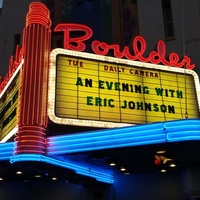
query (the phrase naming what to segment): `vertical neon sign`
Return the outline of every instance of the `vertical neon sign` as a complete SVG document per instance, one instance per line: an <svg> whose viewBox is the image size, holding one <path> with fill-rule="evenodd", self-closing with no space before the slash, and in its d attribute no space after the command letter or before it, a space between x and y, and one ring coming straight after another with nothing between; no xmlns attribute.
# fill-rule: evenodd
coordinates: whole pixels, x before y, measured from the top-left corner
<svg viewBox="0 0 200 200"><path fill-rule="evenodd" d="M20 100L19 123L19 129L17 135L15 139L16 145L15 154L28 153L32 153L45 154L46 148L46 138L47 116L47 90L49 58L50 48L51 28L50 30L51 23L49 10L46 7L46 6L39 2L35 2L29 5L29 11L26 18L26 26L24 29L23 38L24 60L24 64L22 68L22 85L20 93Z"/></svg>

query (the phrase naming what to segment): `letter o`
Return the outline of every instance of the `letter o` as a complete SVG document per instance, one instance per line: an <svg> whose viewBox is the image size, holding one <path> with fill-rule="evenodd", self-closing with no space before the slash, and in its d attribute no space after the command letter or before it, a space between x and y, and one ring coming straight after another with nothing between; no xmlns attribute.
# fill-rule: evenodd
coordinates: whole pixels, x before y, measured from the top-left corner
<svg viewBox="0 0 200 200"><path fill-rule="evenodd" d="M131 100L128 104L129 108L131 109L135 109L135 103L132 101Z"/></svg>
<svg viewBox="0 0 200 200"><path fill-rule="evenodd" d="M163 103L160 107L160 108L163 113L167 111L167 108Z"/></svg>

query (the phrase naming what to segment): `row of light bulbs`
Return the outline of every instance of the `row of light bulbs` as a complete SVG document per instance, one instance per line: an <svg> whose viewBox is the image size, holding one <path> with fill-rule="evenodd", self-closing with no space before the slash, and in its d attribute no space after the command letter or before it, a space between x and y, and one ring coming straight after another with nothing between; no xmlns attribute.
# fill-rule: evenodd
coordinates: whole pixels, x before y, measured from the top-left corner
<svg viewBox="0 0 200 200"><path fill-rule="evenodd" d="M41 178L41 175L40 174L36 174L35 177L36 178ZM17 171L16 174L21 175L22 173L22 171ZM56 177L52 177L53 182L54 181L58 179ZM0 176L0 181L1 181L5 180L1 177ZM28 182L26 181L25 181L23 182ZM66 181L67 183L69 182L67 181Z"/></svg>
<svg viewBox="0 0 200 200"><path fill-rule="evenodd" d="M125 175L129 175L131 173L129 172L128 172L126 168L123 166L121 166L120 169L121 172L124 172ZM116 164L115 162L111 162L110 161L109 166L113 167L117 165Z"/></svg>

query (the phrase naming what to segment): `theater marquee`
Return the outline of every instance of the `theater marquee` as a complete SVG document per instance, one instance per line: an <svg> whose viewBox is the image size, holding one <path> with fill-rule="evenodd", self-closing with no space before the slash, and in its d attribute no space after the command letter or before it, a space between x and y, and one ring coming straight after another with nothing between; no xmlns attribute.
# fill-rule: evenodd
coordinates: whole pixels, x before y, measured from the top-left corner
<svg viewBox="0 0 200 200"><path fill-rule="evenodd" d="M49 117L54 123L84 126L107 127L111 127L124 126L134 124L142 124L189 118L199 118L198 88L198 77L195 72L191 70L164 66L162 65L151 64L110 57L72 51L61 49L54 49L51 54L50 66L49 101Z"/></svg>

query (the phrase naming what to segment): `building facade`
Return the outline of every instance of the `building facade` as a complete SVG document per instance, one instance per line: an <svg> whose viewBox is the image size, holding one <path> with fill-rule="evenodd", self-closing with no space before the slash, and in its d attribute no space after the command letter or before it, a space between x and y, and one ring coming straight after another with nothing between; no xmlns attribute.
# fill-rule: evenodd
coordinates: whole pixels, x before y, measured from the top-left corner
<svg viewBox="0 0 200 200"><path fill-rule="evenodd" d="M200 47L200 43L199 39L200 35L199 24L200 5L199 1L180 0L176 1L162 0L151 1L139 0L135 1L127 0L122 1L118 0L114 1L99 0L95 1L87 0L64 0L54 1L50 0L36 1L24 1L20 0L13 3L11 0L4 0L2 6L0 18L0 64L0 73L4 77L8 70L11 55L15 55L16 47L23 44L23 32L25 25L30 23L25 21L30 3L35 2L41 2L45 4L50 11L50 17L52 21L52 30L60 23L78 23L92 28L93 34L86 46L85 52L92 52L90 42L96 40L105 42L108 44L119 44L122 49L127 45L132 53L134 52L133 41L136 36L142 36L146 41L146 50L144 54L148 56L153 49L159 50L158 41L163 40L166 45L166 50L165 57L167 58L172 52L176 52L181 58L187 55L195 66L196 73L200 74L199 66L200 62L198 54ZM115 182L111 185L91 187L71 183L65 184L61 182L53 183L48 182L34 183L20 183L20 188L14 188L17 195L22 199L66 199L113 199L119 200L124 199L155 200L159 199L166 200L168 199L175 200L183 199L188 200L196 200L200 197L199 166L199 162L195 165L186 167L179 170L174 170L167 174L157 173L153 172L139 173L133 173L126 175L119 173L115 173ZM63 33L52 32L51 51L55 48L63 48ZM2 199L13 199L12 194L7 190L14 182L2 183L1 191ZM64 130L57 130L53 126L53 133L62 132ZM21 95L24 100L24 105L26 105L26 96ZM19 111L25 113L28 111L23 108ZM24 124L28 117L24 117L24 121L19 123ZM19 148L16 152L18 153L24 150ZM44 97L40 90L37 94ZM45 105L38 109L41 111ZM109 56L114 56L111 51ZM26 66L30 65L27 61ZM84 129L85 132L90 129ZM47 39L43 36L43 40ZM28 73L26 79L28 81ZM187 152L191 152L190 148ZM119 157L123 157L122 153ZM30 130L34 133L35 130ZM42 190L40 185L42 183Z"/></svg>
<svg viewBox="0 0 200 200"><path fill-rule="evenodd" d="M63 1L59 0L56 4L54 1L43 1L51 11L51 16L54 26L59 23L66 22L81 23L93 28L95 38L112 44L116 43L123 47L125 45L132 45L132 39L137 35L143 36L147 42L147 54L154 48L156 43L160 40L166 41L167 55L171 52L177 52L181 57L185 54L190 57L197 67L195 69L197 72L199 63L197 50L199 47L199 31L198 27L199 21L199 2L195 0L192 4L188 1L179 1L173 2L162 0L164 1L154 1L153 3L150 1L121 1L117 2L107 1ZM1 41L1 53L2 51L1 62L2 76L5 76L7 65L10 55L14 54L16 44L21 43L21 37L23 28L25 24L25 17L29 4L33 1L19 2L12 6L8 1L4 1L1 13ZM93 11L97 9L99 11L95 13L95 19ZM61 45L58 40L55 45ZM18 12L20 6L21 11Z"/></svg>

